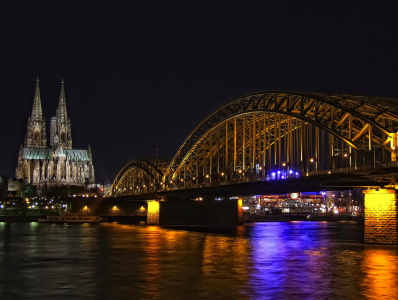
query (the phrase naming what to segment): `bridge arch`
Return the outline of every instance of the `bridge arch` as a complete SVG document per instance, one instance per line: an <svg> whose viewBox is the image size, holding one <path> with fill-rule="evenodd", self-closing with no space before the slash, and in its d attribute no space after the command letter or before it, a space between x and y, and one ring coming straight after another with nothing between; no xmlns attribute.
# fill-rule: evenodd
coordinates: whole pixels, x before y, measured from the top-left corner
<svg viewBox="0 0 398 300"><path fill-rule="evenodd" d="M301 93L272 91L252 94L240 97L229 102L217 109L203 120L189 135L178 150L164 173L163 180L165 186L177 186L208 182L223 181L245 177L260 177L270 173L274 170L297 173L303 173L347 167L356 168L362 165L387 163L396 160L398 120L397 100L389 98L342 95L332 95L313 93Z"/></svg>
<svg viewBox="0 0 398 300"><path fill-rule="evenodd" d="M143 192L149 192L161 189L161 180L167 168L169 162L165 160L155 159L147 160L135 159L128 162L119 172L112 185L112 194L131 194Z"/></svg>

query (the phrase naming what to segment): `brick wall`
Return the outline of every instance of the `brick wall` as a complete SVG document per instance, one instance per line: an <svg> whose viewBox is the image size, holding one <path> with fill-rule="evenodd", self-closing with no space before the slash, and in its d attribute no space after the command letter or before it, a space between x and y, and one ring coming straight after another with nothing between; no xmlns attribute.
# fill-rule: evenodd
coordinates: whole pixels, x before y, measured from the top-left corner
<svg viewBox="0 0 398 300"><path fill-rule="evenodd" d="M379 191L375 190L364 190L365 198L365 219L364 238L364 242L368 244L391 244L395 245L398 244L397 219L397 197L394 189L380 189Z"/></svg>

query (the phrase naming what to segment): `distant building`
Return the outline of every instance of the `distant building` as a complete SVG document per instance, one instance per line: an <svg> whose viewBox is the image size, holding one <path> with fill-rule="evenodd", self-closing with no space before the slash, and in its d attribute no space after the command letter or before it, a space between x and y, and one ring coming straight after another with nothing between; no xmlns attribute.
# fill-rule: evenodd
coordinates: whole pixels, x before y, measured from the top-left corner
<svg viewBox="0 0 398 300"><path fill-rule="evenodd" d="M71 185L80 186L84 186L95 182L94 168L90 146L86 149L72 149L71 122L67 113L64 81L62 81L59 101L55 116L51 119L49 140L47 139L46 122L42 112L39 84L38 78L37 81L33 104L32 113L28 120L27 131L24 142L24 146L21 145L18 157L18 164L16 170L16 178L24 180L25 184L31 184L39 187L58 186L67 186Z"/></svg>
<svg viewBox="0 0 398 300"><path fill-rule="evenodd" d="M8 183L7 194L10 195L22 197L25 187L24 181L21 179L10 179L12 178L8 179Z"/></svg>
<svg viewBox="0 0 398 300"><path fill-rule="evenodd" d="M0 174L0 199L4 196L5 192L8 188L8 180L7 176L1 176Z"/></svg>

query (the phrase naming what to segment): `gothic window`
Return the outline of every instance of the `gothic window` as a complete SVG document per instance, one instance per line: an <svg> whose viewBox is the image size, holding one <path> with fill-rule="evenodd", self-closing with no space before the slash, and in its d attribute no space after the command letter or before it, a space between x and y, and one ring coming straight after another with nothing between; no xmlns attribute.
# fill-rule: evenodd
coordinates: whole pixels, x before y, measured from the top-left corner
<svg viewBox="0 0 398 300"><path fill-rule="evenodd" d="M64 132L62 132L61 135L61 142L64 143L66 142L66 136Z"/></svg>

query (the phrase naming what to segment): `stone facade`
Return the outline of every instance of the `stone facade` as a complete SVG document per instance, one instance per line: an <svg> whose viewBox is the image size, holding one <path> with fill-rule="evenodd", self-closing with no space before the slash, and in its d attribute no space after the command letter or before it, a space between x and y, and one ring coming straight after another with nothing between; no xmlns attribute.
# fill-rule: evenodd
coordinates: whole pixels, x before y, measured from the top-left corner
<svg viewBox="0 0 398 300"><path fill-rule="evenodd" d="M94 168L90 146L86 149L72 149L71 123L67 113L64 85L62 80L61 91L56 116L51 119L49 147L46 145L48 144L45 119L43 118L39 85L39 79L37 81L32 111L32 113L28 120L27 132L25 137L24 146L21 146L18 157L18 165L16 169L16 178L25 180L25 184L30 184L40 186L56 186L69 185L84 186L95 182Z"/></svg>
<svg viewBox="0 0 398 300"><path fill-rule="evenodd" d="M381 189L379 190L365 190L365 219L364 238L364 242L370 244L381 244L398 245L398 233L397 229L398 224L397 219L397 199L395 189Z"/></svg>

